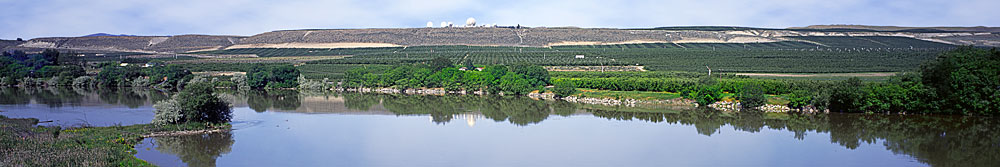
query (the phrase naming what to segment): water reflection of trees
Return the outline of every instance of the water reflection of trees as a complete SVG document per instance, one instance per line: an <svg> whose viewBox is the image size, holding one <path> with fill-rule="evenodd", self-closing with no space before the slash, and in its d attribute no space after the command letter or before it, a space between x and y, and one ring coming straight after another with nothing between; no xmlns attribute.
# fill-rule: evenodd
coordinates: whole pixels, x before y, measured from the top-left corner
<svg viewBox="0 0 1000 167"><path fill-rule="evenodd" d="M912 156L921 162L936 166L988 166L1000 164L1000 133L996 133L1000 128L996 119L970 116L899 115L853 114L810 114L743 112L737 113L713 111L686 111L666 113L654 113L607 111L591 110L595 116L617 120L640 120L652 122L663 122L673 124L694 125L700 134L711 136L724 125L729 125L739 131L758 132L764 128L794 132L796 139L803 139L807 131L829 133L831 142L853 150L863 143L874 143L882 140L886 148L891 151Z"/></svg>
<svg viewBox="0 0 1000 167"><path fill-rule="evenodd" d="M156 148L155 149L163 153L171 154L175 155L188 166L216 166L216 159L223 154L229 153L235 141L231 133L229 132L224 132L222 133L217 133L198 135L159 137L155 138L156 144Z"/></svg>
<svg viewBox="0 0 1000 167"><path fill-rule="evenodd" d="M575 112L576 105L563 102L541 101L523 97L475 96L429 96L407 95L365 94L343 94L345 105L348 109L365 110L370 110L375 106L380 104L388 111L400 115L430 115L433 122L438 123L446 123L451 121L455 115L478 112L484 117L498 122L505 121L518 125L525 125L538 123L544 120L551 114L555 112L561 115L568 115Z"/></svg>
<svg viewBox="0 0 1000 167"><path fill-rule="evenodd" d="M250 108L258 112L264 112L271 108L275 109L284 110L295 110L301 106L300 95L298 91L292 90L252 90L247 93L247 102Z"/></svg>
<svg viewBox="0 0 1000 167"><path fill-rule="evenodd" d="M121 104L131 108L135 108L150 104L153 102L169 98L170 93L148 89L138 88L89 88L67 87L42 87L20 88L5 87L0 89L0 96L9 98L0 99L0 104L29 104L31 99L40 104L44 104L50 107L75 106L80 105L89 98L94 97L102 102L109 104Z"/></svg>

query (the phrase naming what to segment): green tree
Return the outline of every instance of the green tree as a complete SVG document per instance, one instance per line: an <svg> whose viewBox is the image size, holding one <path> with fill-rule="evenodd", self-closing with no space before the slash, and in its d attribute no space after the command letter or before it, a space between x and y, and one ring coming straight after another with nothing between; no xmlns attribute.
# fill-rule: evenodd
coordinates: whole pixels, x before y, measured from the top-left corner
<svg viewBox="0 0 1000 167"><path fill-rule="evenodd" d="M300 74L299 70L294 67L295 66L289 65L279 65L281 66L270 67L270 74L267 80L268 80L267 87L270 88L294 88L298 86L297 78Z"/></svg>
<svg viewBox="0 0 1000 167"><path fill-rule="evenodd" d="M789 101L790 102L786 105L792 109L801 110L808 105L809 105L813 98L812 94L805 90L796 90L791 93L789 93L787 97Z"/></svg>
<svg viewBox="0 0 1000 167"><path fill-rule="evenodd" d="M567 97L572 95L576 93L577 92L576 87L573 82L558 80L554 82L554 89L552 90L554 94L557 98Z"/></svg>
<svg viewBox="0 0 1000 167"><path fill-rule="evenodd" d="M268 80L270 77L269 71L264 67L260 65L256 65L248 72L247 81L247 83L250 88L257 89L265 88L267 86Z"/></svg>
<svg viewBox="0 0 1000 167"><path fill-rule="evenodd" d="M171 88L175 86L179 81L193 73L175 64L170 64L166 66L158 66L152 67L149 78L149 83L156 83L157 87L166 88Z"/></svg>
<svg viewBox="0 0 1000 167"><path fill-rule="evenodd" d="M433 70L434 71L438 71L443 69L448 68L453 66L453 62L449 59L442 56L437 56L430 61L430 66Z"/></svg>
<svg viewBox="0 0 1000 167"><path fill-rule="evenodd" d="M963 47L943 53L935 59L924 64L921 69L923 84L931 88L936 93L941 112L954 113L993 115L1000 114L1000 52L995 48L988 50L975 48L971 47Z"/></svg>
<svg viewBox="0 0 1000 167"><path fill-rule="evenodd" d="M701 106L707 106L716 102L722 99L722 90L718 86L712 85L701 85L696 91L692 92L690 96L693 97L696 102Z"/></svg>
<svg viewBox="0 0 1000 167"><path fill-rule="evenodd" d="M829 107L831 111L844 112L864 112L864 108L865 92L862 88L865 86L858 77L854 77L844 81L839 82L832 90L830 97Z"/></svg>
<svg viewBox="0 0 1000 167"><path fill-rule="evenodd" d="M58 64L59 62L60 52L54 49L45 49L41 54L42 57L48 62L54 65L60 65Z"/></svg>
<svg viewBox="0 0 1000 167"><path fill-rule="evenodd" d="M741 108L754 108L762 106L766 103L766 95L760 85L754 84L749 84L743 86L736 98L740 101Z"/></svg>
<svg viewBox="0 0 1000 167"><path fill-rule="evenodd" d="M501 77L499 86L502 91L511 93L515 95L521 95L526 94L531 91L530 89L532 88L531 84L528 80L523 78L520 74L508 73Z"/></svg>
<svg viewBox="0 0 1000 167"><path fill-rule="evenodd" d="M522 75L526 79L528 79L533 87L549 85L550 81L550 77L548 71L543 68L543 67L535 65L521 64L515 64L510 67L510 71Z"/></svg>
<svg viewBox="0 0 1000 167"><path fill-rule="evenodd" d="M176 96L180 98L177 102L183 112L184 117L186 121L217 123L222 123L229 122L232 116L232 111L229 105L229 103L222 100L215 95L213 85L209 83L194 83L187 86Z"/></svg>

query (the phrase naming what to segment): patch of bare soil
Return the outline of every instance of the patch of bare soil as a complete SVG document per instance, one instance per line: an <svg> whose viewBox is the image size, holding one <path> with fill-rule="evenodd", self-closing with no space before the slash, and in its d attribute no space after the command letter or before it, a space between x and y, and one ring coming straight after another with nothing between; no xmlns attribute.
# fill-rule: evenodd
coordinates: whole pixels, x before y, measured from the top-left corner
<svg viewBox="0 0 1000 167"><path fill-rule="evenodd" d="M228 49L255 48L357 48L380 47L400 47L401 45L392 44L388 43L300 43L294 42L292 43L264 44L245 44L235 45L225 48Z"/></svg>
<svg viewBox="0 0 1000 167"><path fill-rule="evenodd" d="M748 76L758 76L781 77L884 77L893 76L897 73L834 73L812 74L798 74L776 73L731 73L735 75Z"/></svg>

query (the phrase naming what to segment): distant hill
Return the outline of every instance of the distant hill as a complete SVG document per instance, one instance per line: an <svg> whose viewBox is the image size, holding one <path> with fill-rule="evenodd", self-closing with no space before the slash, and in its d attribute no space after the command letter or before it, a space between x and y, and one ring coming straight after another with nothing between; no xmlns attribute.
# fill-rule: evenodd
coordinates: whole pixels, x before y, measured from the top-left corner
<svg viewBox="0 0 1000 167"><path fill-rule="evenodd" d="M100 33L94 33L96 34L92 34L83 36L80 37L89 37L106 36L138 36L136 35L119 34L115 35L117 34Z"/></svg>
<svg viewBox="0 0 1000 167"><path fill-rule="evenodd" d="M25 43L24 41L10 40L0 40L0 49L7 50L4 48L12 47Z"/></svg>
<svg viewBox="0 0 1000 167"><path fill-rule="evenodd" d="M262 48L341 48L374 47L438 46L447 45L492 46L545 47L573 45L608 45L656 43L667 44L698 43L737 44L784 42L805 42L830 47L837 47L847 42L853 47L905 47L916 46L939 47L938 43L953 45L970 45L1000 47L1000 28L988 27L905 27L883 26L829 25L782 29L727 26L697 26L663 27L644 29L585 28L558 27L558 28L493 27L415 28L335 29L280 30L248 36L192 35L158 36L142 36L100 33L79 37L59 37L37 38L22 42L5 42L0 45L11 47L40 49L51 48L70 50L125 52L138 52L156 54L184 53L231 49ZM852 38L854 37L894 37L892 38Z"/></svg>
<svg viewBox="0 0 1000 167"><path fill-rule="evenodd" d="M913 27L891 26L881 26L859 25L812 25L805 27L790 27L787 29L798 30L814 29L823 30L835 29L862 30L887 31L917 32L933 32L937 31L958 32L1000 32L1000 27L986 27L982 26L972 27Z"/></svg>

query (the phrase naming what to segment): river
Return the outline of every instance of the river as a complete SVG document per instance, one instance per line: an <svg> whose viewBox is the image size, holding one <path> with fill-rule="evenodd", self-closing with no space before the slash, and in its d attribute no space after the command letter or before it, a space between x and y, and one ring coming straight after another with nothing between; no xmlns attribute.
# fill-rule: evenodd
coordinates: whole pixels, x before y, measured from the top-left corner
<svg viewBox="0 0 1000 167"><path fill-rule="evenodd" d="M137 157L159 166L988 166L1000 164L1000 134L997 119L968 116L857 114L836 113L816 114L743 112L725 112L677 106L645 106L629 107L589 105L515 97L389 95L328 92L266 91L221 91L219 95L234 105L233 132L177 137L146 138L137 147ZM0 88L0 115L16 118L38 118L48 126L110 126L148 123L153 117L152 103L169 98L174 93L140 89L32 89Z"/></svg>

